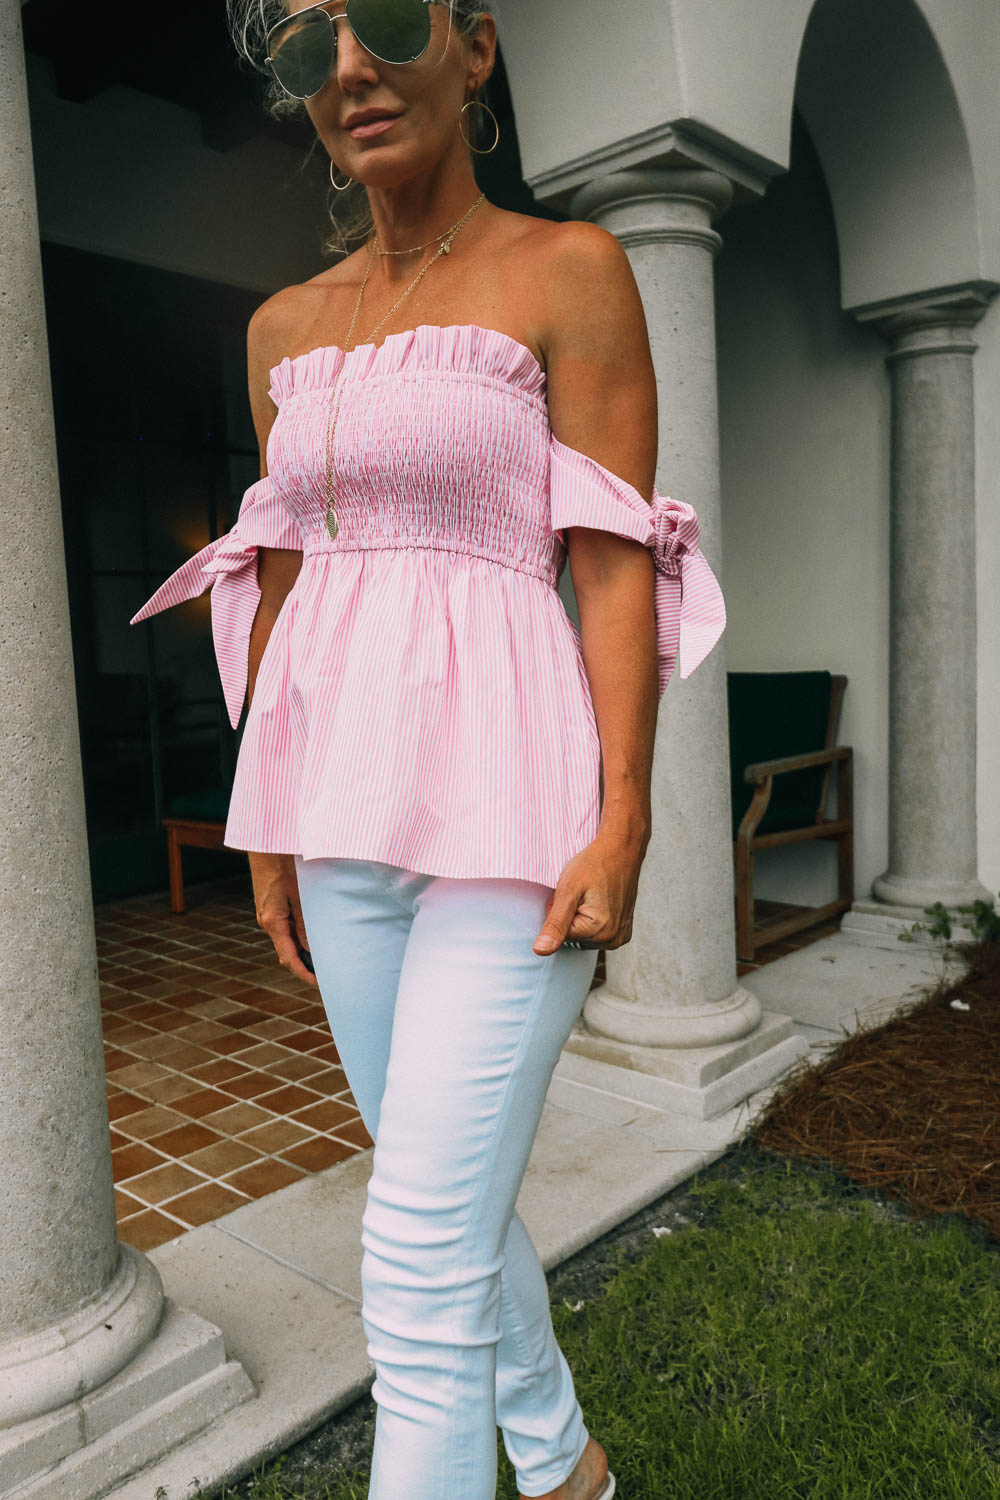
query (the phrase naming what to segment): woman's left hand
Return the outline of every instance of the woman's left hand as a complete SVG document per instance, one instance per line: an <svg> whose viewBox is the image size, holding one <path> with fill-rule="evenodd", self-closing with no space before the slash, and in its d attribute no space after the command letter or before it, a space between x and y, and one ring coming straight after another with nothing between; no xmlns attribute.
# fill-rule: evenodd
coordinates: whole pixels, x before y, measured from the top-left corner
<svg viewBox="0 0 1000 1500"><path fill-rule="evenodd" d="M560 875L557 886L546 902L546 919L532 949L541 956L556 951L565 940L585 942L588 947L614 949L629 942L632 935L632 920L645 846L626 843L607 835L599 836L569 860Z"/></svg>

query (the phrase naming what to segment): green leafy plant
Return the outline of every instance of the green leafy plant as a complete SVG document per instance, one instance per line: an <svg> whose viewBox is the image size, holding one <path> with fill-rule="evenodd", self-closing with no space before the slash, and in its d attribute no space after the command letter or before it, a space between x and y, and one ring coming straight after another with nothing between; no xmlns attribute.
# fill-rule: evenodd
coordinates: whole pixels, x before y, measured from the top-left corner
<svg viewBox="0 0 1000 1500"><path fill-rule="evenodd" d="M1000 941L1000 917L992 901L980 899L969 905L961 905L954 909L964 918L958 925L970 932L972 942ZM925 908L923 913L933 919L928 923L916 922L906 931L898 934L900 941L912 942L917 940L917 934L924 933L933 939L949 943L952 939L955 922L951 911L940 900Z"/></svg>

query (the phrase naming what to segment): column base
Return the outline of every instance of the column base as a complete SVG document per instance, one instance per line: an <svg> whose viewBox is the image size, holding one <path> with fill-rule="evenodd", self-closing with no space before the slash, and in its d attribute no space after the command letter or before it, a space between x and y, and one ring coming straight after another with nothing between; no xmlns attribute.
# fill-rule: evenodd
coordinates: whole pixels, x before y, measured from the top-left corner
<svg viewBox="0 0 1000 1500"><path fill-rule="evenodd" d="M589 993L583 1009L583 1019L591 1032L622 1044L661 1048L705 1048L735 1041L754 1031L761 1019L761 1008L755 994L738 984L727 997L703 1006L678 1006L671 1008L659 1003L648 1004L628 996L617 993L606 984Z"/></svg>
<svg viewBox="0 0 1000 1500"><path fill-rule="evenodd" d="M841 920L840 934L854 943L898 951L903 939L900 934L907 934L915 922L928 923L931 919L925 916L922 909L911 905L893 904L870 900L855 900ZM963 919L948 904L953 917L953 941L968 941L973 935L960 924ZM926 931L912 934L912 943L931 949L940 949L942 940L931 936Z"/></svg>
<svg viewBox="0 0 1000 1500"><path fill-rule="evenodd" d="M734 1039L708 1046L650 1046L611 1039L590 1029L583 1015L577 1021L562 1051L619 1068L617 1090L626 1097L694 1119L710 1120L737 1106L761 1089L782 1078L799 1059L810 1055L808 1039L795 1031L792 1017L761 1010L754 996L760 1019L755 1029Z"/></svg>
<svg viewBox="0 0 1000 1500"><path fill-rule="evenodd" d="M949 909L964 905L971 905L978 900L994 901L994 895L977 879L962 882L913 879L885 872L873 881L872 893L877 902L893 907L915 908L911 920L919 920L923 910L939 901Z"/></svg>
<svg viewBox="0 0 1000 1500"><path fill-rule="evenodd" d="M107 1382L134 1359L153 1337L162 1317L164 1294L158 1271L148 1258L119 1241L116 1269L109 1283L96 1298L54 1326L0 1344L0 1432L29 1422Z"/></svg>
<svg viewBox="0 0 1000 1500"><path fill-rule="evenodd" d="M179 1307L168 1298L163 1300L161 1321L153 1337L130 1362L113 1377L84 1394L37 1417L0 1430L0 1494L16 1493L17 1500L84 1500L105 1494L108 1490L210 1425L221 1415L258 1394L240 1362L227 1358L222 1332L203 1318Z"/></svg>

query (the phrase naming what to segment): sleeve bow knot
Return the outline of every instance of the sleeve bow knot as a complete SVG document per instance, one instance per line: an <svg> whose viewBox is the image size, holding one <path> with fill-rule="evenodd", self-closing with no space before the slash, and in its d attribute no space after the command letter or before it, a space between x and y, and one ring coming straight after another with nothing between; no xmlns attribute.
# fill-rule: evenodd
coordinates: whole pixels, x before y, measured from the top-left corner
<svg viewBox="0 0 1000 1500"><path fill-rule="evenodd" d="M281 503L270 478L266 476L246 490L236 523L229 531L197 552L170 576L130 620L132 625L174 605L199 596L211 586L211 619L214 647L228 715L232 728L237 728L247 690L250 634L261 596L257 576L257 551L260 546L301 549L301 536L296 522Z"/></svg>
<svg viewBox="0 0 1000 1500"><path fill-rule="evenodd" d="M658 685L661 698L679 657L681 678L687 678L711 651L726 627L725 601L717 578L699 547L700 529L696 513L690 504L659 494L654 485L652 503L646 502L635 487L585 455L552 438L550 482L551 525L554 532L574 525L605 530L637 540L651 549L654 567L654 595L658 656Z"/></svg>

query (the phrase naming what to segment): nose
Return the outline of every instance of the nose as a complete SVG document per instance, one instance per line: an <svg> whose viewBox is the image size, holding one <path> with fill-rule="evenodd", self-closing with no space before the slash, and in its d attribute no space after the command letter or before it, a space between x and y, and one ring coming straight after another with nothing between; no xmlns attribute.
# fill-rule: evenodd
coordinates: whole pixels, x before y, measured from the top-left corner
<svg viewBox="0 0 1000 1500"><path fill-rule="evenodd" d="M339 87L348 92L360 85L377 81L376 61L357 39L343 11L333 14L336 43L334 67Z"/></svg>

